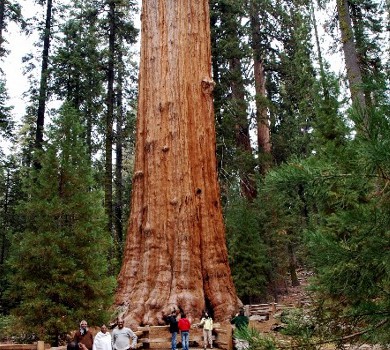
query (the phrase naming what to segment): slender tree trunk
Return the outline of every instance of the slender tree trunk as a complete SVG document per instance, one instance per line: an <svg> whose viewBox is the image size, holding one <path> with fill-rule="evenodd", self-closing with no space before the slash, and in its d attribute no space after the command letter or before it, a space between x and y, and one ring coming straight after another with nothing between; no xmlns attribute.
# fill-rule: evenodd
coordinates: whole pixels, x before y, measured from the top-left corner
<svg viewBox="0 0 390 350"><path fill-rule="evenodd" d="M154 324L163 323L163 316L173 309L183 310L192 319L198 319L206 305L210 305L217 321L229 319L236 311L239 303L232 280L228 260L216 168L214 114L212 92L214 84L210 76L211 63L209 9L207 0L145 0L142 6L142 32L136 153L130 218L122 268L118 280L116 304L130 324Z"/></svg>
<svg viewBox="0 0 390 350"><path fill-rule="evenodd" d="M367 72L367 62L371 60L367 55L367 43L364 38L365 25L364 22L365 22L361 7L361 5L357 3L352 3L350 7L351 9L351 18L353 26L355 40L358 60L362 76L363 83L370 83L370 76ZM361 87L364 93L365 101L365 105L368 107L373 107L374 103L369 92L366 87Z"/></svg>
<svg viewBox="0 0 390 350"><path fill-rule="evenodd" d="M4 41L3 36L3 30L5 27L5 1L2 0L0 3L0 57L2 56L4 51L3 44Z"/></svg>
<svg viewBox="0 0 390 350"><path fill-rule="evenodd" d="M250 4L250 12L251 33L252 35L251 42L253 54L256 101L256 110L257 132L258 149L260 157L260 173L265 174L270 167L271 155L270 124L268 109L266 103L267 96L266 95L266 79L263 60L262 59L263 54L261 47L260 27L259 14L257 7L257 2L252 0ZM266 157L261 157L262 153Z"/></svg>
<svg viewBox="0 0 390 350"><path fill-rule="evenodd" d="M120 68L118 72L117 105L116 135L116 152L115 175L115 221L114 219L116 235L118 242L118 246L121 253L123 241L123 226L122 222L123 210L122 211L123 203L123 180L122 176L123 166L123 139L122 135L123 125L123 107L122 103L123 79L123 72ZM123 61L121 53L119 53L118 63L122 66Z"/></svg>
<svg viewBox="0 0 390 350"><path fill-rule="evenodd" d="M353 31L349 9L349 4L348 0L337 0L337 7L340 31L347 73L347 77L349 84L349 88L353 104L357 107L363 110L365 109L365 98L362 83L363 83L361 70L359 64L358 56L356 46L354 39Z"/></svg>
<svg viewBox="0 0 390 350"><path fill-rule="evenodd" d="M114 61L115 39L115 0L110 0L109 5L109 48L108 71L107 103L106 124L105 147L105 177L104 181L105 185L105 207L108 221L107 224L107 228L108 232L112 233L113 225L113 187L112 183L113 177L113 163L112 159L113 137L114 102Z"/></svg>
<svg viewBox="0 0 390 350"><path fill-rule="evenodd" d="M235 120L235 140L237 148L241 154L240 157L243 161L239 169L240 177L241 191L245 198L251 201L257 196L256 182L254 176L254 165L252 152L252 148L250 143L249 124L247 117L247 104L245 98L245 89L242 78L242 72L241 61L237 58L232 58L229 63L232 74L236 79L233 78L231 82L232 96L232 100L234 104Z"/></svg>
<svg viewBox="0 0 390 350"><path fill-rule="evenodd" d="M52 0L47 0L46 20L45 24L44 37L44 43L42 57L42 61L40 83L39 93L38 108L36 126L35 148L39 150L42 149L43 143L44 121L46 104L48 75L49 51L51 36L52 7ZM37 163L36 166L40 166Z"/></svg>
<svg viewBox="0 0 390 350"><path fill-rule="evenodd" d="M288 243L289 264L289 268L291 281L293 287L301 285L300 284L300 282L299 282L296 270L297 269L297 265L295 253L293 246L291 243Z"/></svg>
<svg viewBox="0 0 390 350"><path fill-rule="evenodd" d="M317 48L318 62L320 69L320 79L325 99L325 100L329 100L329 90L326 81L325 76L325 72L322 55L321 47L320 43L318 30L316 17L315 16L315 12L314 7L312 2L310 6L310 7L314 30L315 36L316 46Z"/></svg>
<svg viewBox="0 0 390 350"><path fill-rule="evenodd" d="M11 185L10 176L10 172L11 171L7 170L7 174L6 181L4 188L4 194L5 194L3 203L3 210L2 231L2 235L0 262L1 271L3 270L3 266L5 262L6 255L6 251L8 247L8 240L6 234L7 232L8 222L7 223L8 218L9 195Z"/></svg>

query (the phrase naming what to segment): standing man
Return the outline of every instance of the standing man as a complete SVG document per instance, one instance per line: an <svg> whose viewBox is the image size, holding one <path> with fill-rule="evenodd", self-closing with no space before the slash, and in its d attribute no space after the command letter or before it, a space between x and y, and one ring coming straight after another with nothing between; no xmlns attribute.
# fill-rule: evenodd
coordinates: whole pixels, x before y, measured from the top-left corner
<svg viewBox="0 0 390 350"><path fill-rule="evenodd" d="M89 331L87 321L85 320L81 320L79 330L75 333L73 341L69 344L68 345L68 350L73 349L71 350L77 349L81 349L85 350L84 347L88 350L92 350L93 346L93 336L91 332Z"/></svg>
<svg viewBox="0 0 390 350"><path fill-rule="evenodd" d="M166 321L169 325L169 330L171 334L171 350L176 350L177 342L177 334L179 331L177 316L175 311L171 311L173 312L166 318Z"/></svg>
<svg viewBox="0 0 390 350"><path fill-rule="evenodd" d="M191 325L189 320L187 319L185 314L183 313L182 312L181 317L178 323L179 330L181 331L181 338L183 350L189 350L189 333L190 327Z"/></svg>
<svg viewBox="0 0 390 350"><path fill-rule="evenodd" d="M119 319L117 325L119 326L113 330L112 335L112 344L113 350L122 350L135 349L136 347L137 341L137 337L133 331L130 328L124 327L124 321L121 319ZM131 339L131 344L130 342Z"/></svg>

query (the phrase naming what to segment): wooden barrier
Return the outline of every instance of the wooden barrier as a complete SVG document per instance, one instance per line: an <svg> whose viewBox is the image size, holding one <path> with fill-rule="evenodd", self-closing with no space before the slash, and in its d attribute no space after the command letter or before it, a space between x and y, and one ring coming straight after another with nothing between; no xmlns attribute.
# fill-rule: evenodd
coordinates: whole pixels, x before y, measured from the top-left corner
<svg viewBox="0 0 390 350"><path fill-rule="evenodd" d="M148 349L171 349L171 334L169 331L169 326L147 326L145 327L138 327L136 334L137 334L138 338L137 348ZM229 325L220 325L219 323L214 325L213 334L213 344L215 348L226 350L232 350L232 327ZM203 332L202 328L192 326L189 333L189 342L190 348L203 348ZM177 338L178 348L181 348L181 337L179 331Z"/></svg>
<svg viewBox="0 0 390 350"><path fill-rule="evenodd" d="M15 344L11 343L7 344L0 344L0 350L43 350L48 349L51 347L50 344L46 344L42 341L38 341L37 343L31 344Z"/></svg>
<svg viewBox="0 0 390 350"><path fill-rule="evenodd" d="M140 327L134 332L138 338L136 349L141 349L166 350L171 348L171 334L169 331L169 326L147 326L143 327ZM213 331L213 345L215 349L229 350L233 350L232 339L232 328L230 324L223 324L215 323ZM0 350L66 350L67 346L51 347L40 340L38 343L32 344L0 344ZM192 326L190 330L189 341L191 350L203 349L203 332L202 328ZM181 338L179 332L177 337L178 349L181 349Z"/></svg>

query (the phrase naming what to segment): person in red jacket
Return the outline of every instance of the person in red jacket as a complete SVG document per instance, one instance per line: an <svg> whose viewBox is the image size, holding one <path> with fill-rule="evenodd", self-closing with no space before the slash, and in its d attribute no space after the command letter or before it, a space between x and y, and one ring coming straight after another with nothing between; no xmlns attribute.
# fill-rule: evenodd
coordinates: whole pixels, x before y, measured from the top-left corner
<svg viewBox="0 0 390 350"><path fill-rule="evenodd" d="M187 319L185 314L183 313L182 312L181 317L178 323L178 326L181 333L181 337L182 345L183 350L189 350L189 332L191 325L189 320Z"/></svg>

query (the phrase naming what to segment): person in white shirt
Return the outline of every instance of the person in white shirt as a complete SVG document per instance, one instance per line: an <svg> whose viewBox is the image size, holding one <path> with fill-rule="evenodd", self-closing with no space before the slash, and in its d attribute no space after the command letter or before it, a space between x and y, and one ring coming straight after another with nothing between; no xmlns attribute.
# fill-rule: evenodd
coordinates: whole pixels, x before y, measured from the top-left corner
<svg viewBox="0 0 390 350"><path fill-rule="evenodd" d="M112 350L112 341L111 334L109 333L105 324L101 325L101 329L96 335L94 339L93 346L93 350Z"/></svg>
<svg viewBox="0 0 390 350"><path fill-rule="evenodd" d="M207 311L203 313L201 320L199 324L200 326L204 326L203 327L204 350L207 346L209 344L211 350L213 347L212 335L213 325L213 320L209 315Z"/></svg>

